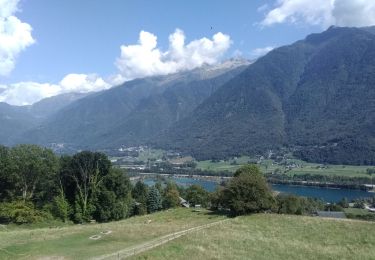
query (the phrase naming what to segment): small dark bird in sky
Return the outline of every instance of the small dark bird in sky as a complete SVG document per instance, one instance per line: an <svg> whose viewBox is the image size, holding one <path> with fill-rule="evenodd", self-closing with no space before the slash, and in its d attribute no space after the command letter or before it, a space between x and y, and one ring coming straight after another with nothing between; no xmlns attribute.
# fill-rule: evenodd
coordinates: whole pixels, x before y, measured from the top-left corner
<svg viewBox="0 0 375 260"><path fill-rule="evenodd" d="M213 29L212 25L211 27L211 31Z"/></svg>

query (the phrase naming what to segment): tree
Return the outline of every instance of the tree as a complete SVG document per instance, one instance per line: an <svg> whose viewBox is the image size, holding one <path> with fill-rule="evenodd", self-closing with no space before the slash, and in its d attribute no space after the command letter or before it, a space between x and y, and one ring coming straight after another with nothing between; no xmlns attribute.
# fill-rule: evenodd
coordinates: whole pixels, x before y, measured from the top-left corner
<svg viewBox="0 0 375 260"><path fill-rule="evenodd" d="M217 187L217 188L214 192L210 193L209 198L210 196L211 209L215 210L219 210L223 208L223 204L224 198L223 198L225 186L223 185L221 185Z"/></svg>
<svg viewBox="0 0 375 260"><path fill-rule="evenodd" d="M51 212L55 218L57 218L65 222L68 220L70 211L70 206L68 202L65 197L64 193L62 191L59 195L55 196L52 202L52 205Z"/></svg>
<svg viewBox="0 0 375 260"><path fill-rule="evenodd" d="M349 202L347 198L345 196L344 199L343 197L339 203L338 201L338 205L342 207L343 208L348 208L349 206Z"/></svg>
<svg viewBox="0 0 375 260"><path fill-rule="evenodd" d="M370 177L371 181L371 185L372 187L373 183L372 175L375 174L375 168L368 168L367 167L366 172Z"/></svg>
<svg viewBox="0 0 375 260"><path fill-rule="evenodd" d="M148 213L152 213L162 209L162 199L160 194L158 190L155 186L152 186L149 191L147 199L147 209Z"/></svg>
<svg viewBox="0 0 375 260"><path fill-rule="evenodd" d="M189 203L191 206L200 205L207 208L209 200L209 195L208 193L202 186L194 184L195 185L192 185L186 189L186 199Z"/></svg>
<svg viewBox="0 0 375 260"><path fill-rule="evenodd" d="M13 196L13 192L15 191L14 185L14 181L12 181L12 176L10 171L9 148L0 145L0 202L2 201L11 200Z"/></svg>
<svg viewBox="0 0 375 260"><path fill-rule="evenodd" d="M15 186L15 195L21 197L24 201L32 199L37 200L45 200L45 196L51 196L51 190L53 187L56 174L58 170L58 160L51 150L34 145L18 145L11 149L9 154L10 166L9 174L12 174ZM40 192L35 196L36 191Z"/></svg>
<svg viewBox="0 0 375 260"><path fill-rule="evenodd" d="M136 215L142 215L147 213L147 206L148 186L142 182L140 181L138 181L135 185L132 191L132 196L135 201L134 210L133 214Z"/></svg>
<svg viewBox="0 0 375 260"><path fill-rule="evenodd" d="M74 155L66 166L67 167L66 171L74 184L74 206L76 221L80 222L84 220L86 221L92 219L92 214L95 210L95 201L97 198L97 193L104 179L109 173L111 164L106 155L102 153L94 152L84 151Z"/></svg>
<svg viewBox="0 0 375 260"><path fill-rule="evenodd" d="M280 214L291 214L302 215L304 212L300 197L290 194L281 194L277 196L277 213Z"/></svg>
<svg viewBox="0 0 375 260"><path fill-rule="evenodd" d="M168 208L173 208L179 206L180 202L180 196L176 184L171 182L168 182L164 190L163 197L163 208L167 209Z"/></svg>
<svg viewBox="0 0 375 260"><path fill-rule="evenodd" d="M129 179L124 172L120 169L115 168L111 168L109 173L101 184L96 196L95 211L93 215L96 221L103 221L118 220L127 217L130 213L131 197L131 193L132 187Z"/></svg>
<svg viewBox="0 0 375 260"><path fill-rule="evenodd" d="M274 199L270 189L265 179L257 166L253 165L246 165L236 171L233 177L223 191L223 205L227 208L231 210L232 214L237 215L260 212L268 210L272 208L274 204Z"/></svg>

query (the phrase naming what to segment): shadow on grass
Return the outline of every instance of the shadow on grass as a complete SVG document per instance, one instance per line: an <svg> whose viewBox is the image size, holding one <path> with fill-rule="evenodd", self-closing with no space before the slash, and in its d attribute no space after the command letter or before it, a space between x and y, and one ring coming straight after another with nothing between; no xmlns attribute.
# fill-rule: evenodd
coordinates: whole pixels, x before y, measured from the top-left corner
<svg viewBox="0 0 375 260"><path fill-rule="evenodd" d="M231 210L227 210L221 209L223 210L211 210L207 212L201 212L201 214L204 214L210 216L224 216L230 218L236 217L229 211ZM197 212L195 211L193 210L193 212Z"/></svg>

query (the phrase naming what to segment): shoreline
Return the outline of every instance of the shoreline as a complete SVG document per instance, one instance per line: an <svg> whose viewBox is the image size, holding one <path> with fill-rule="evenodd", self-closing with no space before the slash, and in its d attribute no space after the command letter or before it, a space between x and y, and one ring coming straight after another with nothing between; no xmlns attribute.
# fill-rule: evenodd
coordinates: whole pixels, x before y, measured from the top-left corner
<svg viewBox="0 0 375 260"><path fill-rule="evenodd" d="M312 187L334 189L344 189L359 190L366 191L371 193L375 193L374 187L375 185L372 185L373 189L371 189L371 185L367 184L339 184L330 182L304 181L275 180L273 179L267 178L267 182L271 184L275 184L297 186ZM178 174L156 173L139 173L138 176L130 177L130 179L134 181L134 180L150 178L158 176L166 177L171 178L189 178L197 180L207 180L217 182L225 181L231 179L232 177L223 176L207 175L198 175Z"/></svg>

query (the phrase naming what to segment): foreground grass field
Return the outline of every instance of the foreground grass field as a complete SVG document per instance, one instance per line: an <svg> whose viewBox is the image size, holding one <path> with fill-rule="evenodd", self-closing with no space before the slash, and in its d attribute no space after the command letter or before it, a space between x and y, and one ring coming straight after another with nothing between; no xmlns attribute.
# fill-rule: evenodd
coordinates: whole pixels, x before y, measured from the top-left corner
<svg viewBox="0 0 375 260"><path fill-rule="evenodd" d="M346 220L337 220L308 217L266 214L255 215L233 218L214 226L192 232L160 246L133 257L133 259L374 259L375 251L375 235L375 223ZM208 211L194 212L190 209L179 208L150 215L132 218L122 221L103 224L76 225L57 228L8 228L2 227L0 231L0 259L86 259L114 253L134 247L175 232L225 219L225 217L212 214ZM96 240L88 239L94 235L102 235L100 239ZM106 235L100 233L109 230L113 232Z"/></svg>
<svg viewBox="0 0 375 260"><path fill-rule="evenodd" d="M195 212L181 208L150 215L132 218L122 221L100 224L77 225L61 227L31 229L28 227L24 229L19 227L15 228L0 227L0 259L25 259L56 258L61 257L65 259L85 259L115 252L159 237L164 235L224 219L225 217L209 214L209 211ZM98 240L88 239L95 234L103 236ZM101 234L102 231L109 231L113 231L107 235Z"/></svg>
<svg viewBox="0 0 375 260"><path fill-rule="evenodd" d="M375 228L375 223L345 220L337 220L308 217L265 214L258 214L253 216L239 217L208 229L202 230L177 239L169 243L134 257L132 259L268 259L374 259L375 253L375 238L374 234Z"/></svg>

